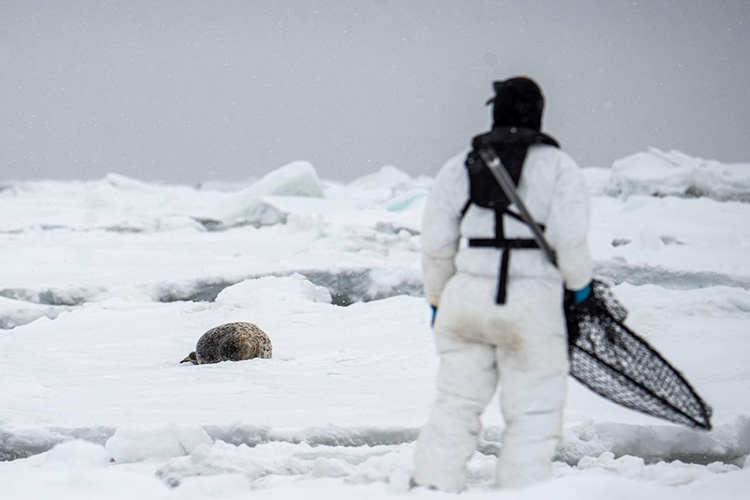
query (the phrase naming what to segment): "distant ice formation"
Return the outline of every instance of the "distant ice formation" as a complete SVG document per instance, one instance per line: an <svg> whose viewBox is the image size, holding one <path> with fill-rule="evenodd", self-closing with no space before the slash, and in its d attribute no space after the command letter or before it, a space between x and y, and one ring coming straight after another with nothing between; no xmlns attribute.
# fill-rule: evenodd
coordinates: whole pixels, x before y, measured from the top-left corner
<svg viewBox="0 0 750 500"><path fill-rule="evenodd" d="M636 194L658 196L705 197L720 201L733 201L750 202L750 164L723 164L716 161L696 158L677 151L664 152L656 148L652 148L647 152L640 152L614 162L610 179L606 189L612 194L625 197Z"/></svg>

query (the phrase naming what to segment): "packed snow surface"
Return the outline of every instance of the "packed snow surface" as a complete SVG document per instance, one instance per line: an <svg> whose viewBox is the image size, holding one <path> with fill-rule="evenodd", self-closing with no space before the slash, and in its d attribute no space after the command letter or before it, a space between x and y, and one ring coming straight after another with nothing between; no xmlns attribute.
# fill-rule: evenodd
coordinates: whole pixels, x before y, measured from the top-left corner
<svg viewBox="0 0 750 500"><path fill-rule="evenodd" d="M236 190L152 184L114 174L89 182L23 182L0 185L0 240L3 250L0 296L0 475L3 499L63 498L335 498L442 498L448 495L408 486L414 440L432 402L437 364L421 288L419 261L421 213L431 182L388 167L346 185L319 179L310 163L296 162ZM653 150L617 161L612 169L584 169L593 197L591 244L598 276L609 281L630 312L628 323L674 364L714 408L714 431L701 433L628 411L602 400L570 379L564 434L552 480L525 490L501 492L507 499L740 499L750 487L750 259L750 165L729 165ZM207 329L232 321L254 322L267 332L273 342L274 358L196 366L180 363ZM503 420L494 403L483 416L485 427L478 451L470 463L468 498L494 497L493 472Z"/></svg>

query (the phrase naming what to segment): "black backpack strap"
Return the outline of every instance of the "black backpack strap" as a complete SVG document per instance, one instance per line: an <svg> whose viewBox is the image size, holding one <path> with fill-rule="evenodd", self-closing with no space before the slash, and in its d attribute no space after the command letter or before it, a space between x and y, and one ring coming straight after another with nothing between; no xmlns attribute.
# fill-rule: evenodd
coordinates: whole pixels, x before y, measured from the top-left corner
<svg viewBox="0 0 750 500"><path fill-rule="evenodd" d="M525 224L525 222L521 216L515 212L510 210L506 210L506 214L511 217Z"/></svg>
<svg viewBox="0 0 750 500"><path fill-rule="evenodd" d="M505 214L509 216L526 225L528 225L521 215L515 212L510 210L506 210ZM537 222L537 225L541 230L543 233L545 230L545 226L542 224L538 224Z"/></svg>
<svg viewBox="0 0 750 500"><path fill-rule="evenodd" d="M496 304L502 304L506 303L507 295L507 283L509 264L511 249L538 249L539 246L536 240L528 238L516 239L506 239L504 233L504 225L503 216L506 214L523 222L519 215L506 210L495 210L495 238L473 238L468 240L469 247L474 247L497 248L503 250L500 261L498 285L496 297Z"/></svg>
<svg viewBox="0 0 750 500"><path fill-rule="evenodd" d="M504 228L503 211L495 210L495 238L497 242L498 248L502 248L502 254L500 264L498 286L496 296L496 304L503 304L506 302L507 290L507 276L510 253L509 249L504 245L505 241Z"/></svg>
<svg viewBox="0 0 750 500"><path fill-rule="evenodd" d="M472 200L470 199L468 199L461 211L460 214L460 219L461 221L468 211L472 202Z"/></svg>

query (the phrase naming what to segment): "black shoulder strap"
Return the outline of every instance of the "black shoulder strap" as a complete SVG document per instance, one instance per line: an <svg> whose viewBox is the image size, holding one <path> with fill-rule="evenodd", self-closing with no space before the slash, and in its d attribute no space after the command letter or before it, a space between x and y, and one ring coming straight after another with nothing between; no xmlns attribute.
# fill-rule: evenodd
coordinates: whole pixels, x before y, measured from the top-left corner
<svg viewBox="0 0 750 500"><path fill-rule="evenodd" d="M461 221L468 211L472 202L471 198L469 198L466 202L462 209L460 213L460 220L461 218Z"/></svg>
<svg viewBox="0 0 750 500"><path fill-rule="evenodd" d="M528 226L529 225L527 221L519 214L511 210L507 209L506 208L505 214L522 223ZM536 226L540 228L542 232L545 231L545 225L538 223L535 222Z"/></svg>

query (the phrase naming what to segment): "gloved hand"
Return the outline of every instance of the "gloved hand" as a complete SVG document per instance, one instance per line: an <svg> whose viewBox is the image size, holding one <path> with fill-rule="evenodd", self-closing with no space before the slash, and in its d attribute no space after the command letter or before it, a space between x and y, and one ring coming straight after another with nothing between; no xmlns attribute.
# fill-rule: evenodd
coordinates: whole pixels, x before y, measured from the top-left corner
<svg viewBox="0 0 750 500"><path fill-rule="evenodd" d="M565 290L564 299L564 306L569 345L575 344L580 335L579 318L579 314L586 305L581 305L589 299L592 295L591 282L581 289L577 290Z"/></svg>
<svg viewBox="0 0 750 500"><path fill-rule="evenodd" d="M572 291L575 305L579 305L587 299L588 299L591 294L591 282L583 288L578 290Z"/></svg>
<svg viewBox="0 0 750 500"><path fill-rule="evenodd" d="M438 308L436 305L432 304L430 304L430 305L432 312L430 327L434 327L434 325Z"/></svg>

